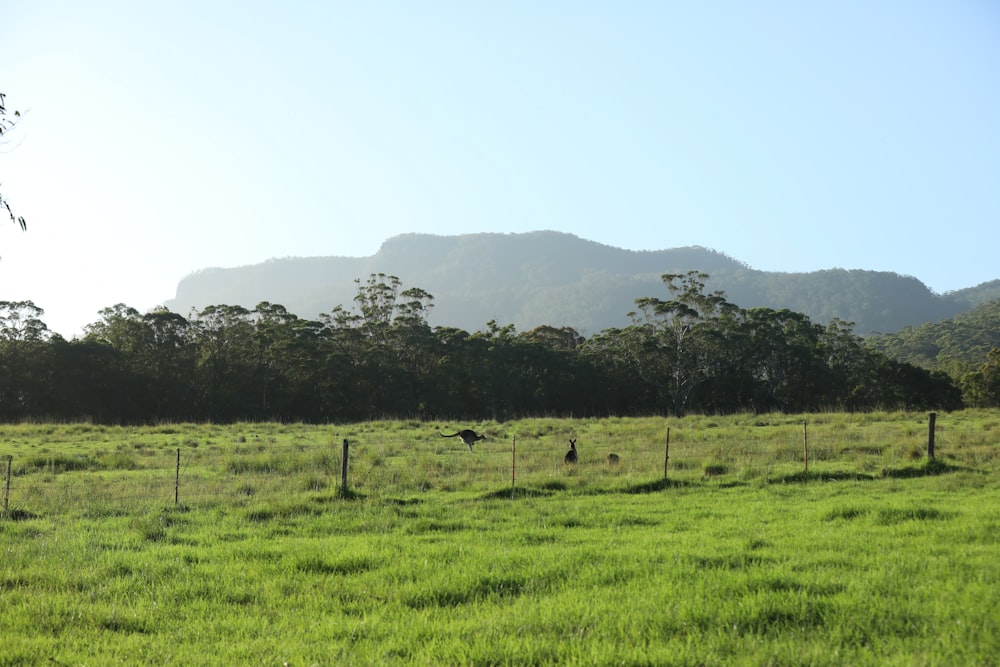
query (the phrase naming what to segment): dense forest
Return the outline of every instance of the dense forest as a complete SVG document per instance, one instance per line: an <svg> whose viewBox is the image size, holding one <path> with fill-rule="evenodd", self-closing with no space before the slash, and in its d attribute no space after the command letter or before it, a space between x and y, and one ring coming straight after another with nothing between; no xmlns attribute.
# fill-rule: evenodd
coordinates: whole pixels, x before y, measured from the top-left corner
<svg viewBox="0 0 1000 667"><path fill-rule="evenodd" d="M966 403L977 406L996 405L996 396L1000 395L1000 298L949 319L903 329L897 332L870 337L866 342L869 347L896 360L947 374L959 381Z"/></svg>
<svg viewBox="0 0 1000 667"><path fill-rule="evenodd" d="M872 347L896 359L934 370L943 370L955 375L959 375L986 359L988 353L994 348L1000 348L1000 298L949 319L917 326L907 327L895 333L872 336L868 342Z"/></svg>
<svg viewBox="0 0 1000 667"><path fill-rule="evenodd" d="M665 298L638 298L628 324L585 338L572 329L541 326L523 332L491 322L476 332L427 324L434 297L421 288L405 288L397 277L378 273L355 281L357 293L350 308L339 306L315 320L300 319L280 305L263 302L253 309L226 305L210 306L187 318L164 308L143 314L123 304L104 309L82 338L69 341L49 332L33 302L0 302L0 420L90 420L101 423L268 420L326 423L385 418L507 419L534 415L583 416L881 409L958 409L966 403L1000 405L1000 353L995 353L978 382L968 373L968 387L948 374L890 358L853 333L851 324L836 320L822 327L796 311L736 307L719 291L707 292L704 273L664 274Z"/></svg>

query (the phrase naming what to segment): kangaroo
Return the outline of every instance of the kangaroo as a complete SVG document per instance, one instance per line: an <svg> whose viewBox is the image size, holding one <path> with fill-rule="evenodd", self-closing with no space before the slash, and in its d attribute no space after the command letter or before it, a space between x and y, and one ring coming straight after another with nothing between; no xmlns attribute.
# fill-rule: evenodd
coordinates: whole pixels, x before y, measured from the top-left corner
<svg viewBox="0 0 1000 667"><path fill-rule="evenodd" d="M470 429L465 429L453 434L439 434L443 437L460 437L465 444L469 447L470 451L473 451L473 444L478 441L486 439L486 435L479 435L474 431Z"/></svg>
<svg viewBox="0 0 1000 667"><path fill-rule="evenodd" d="M577 463L578 459L578 454L576 448L576 439L569 439L570 446L570 450L566 454L564 460L565 464L573 464Z"/></svg>
<svg viewBox="0 0 1000 667"><path fill-rule="evenodd" d="M608 465L614 465L619 463L620 459L618 455L614 453L609 453L606 459Z"/></svg>

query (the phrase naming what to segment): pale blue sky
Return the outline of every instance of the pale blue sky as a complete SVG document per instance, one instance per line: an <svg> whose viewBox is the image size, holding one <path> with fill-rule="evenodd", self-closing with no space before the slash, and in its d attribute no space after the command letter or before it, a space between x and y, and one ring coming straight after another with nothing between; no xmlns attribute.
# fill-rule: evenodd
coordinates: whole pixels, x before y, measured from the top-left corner
<svg viewBox="0 0 1000 667"><path fill-rule="evenodd" d="M9 109L29 110L16 134L0 150L1 191L30 223L26 235L8 223L0 226L0 300L33 299L52 330L71 338L103 308L122 302L144 311L173 297L178 280L200 267L250 265L277 256L372 255L386 238L405 232L448 234L554 229L624 249L661 249L695 244L719 250L762 270L807 271L837 267L893 271L917 277L938 293L1000 278L1000 7L994 0L785 2L589 1L423 2L68 1L6 0L0 6L0 85Z"/></svg>

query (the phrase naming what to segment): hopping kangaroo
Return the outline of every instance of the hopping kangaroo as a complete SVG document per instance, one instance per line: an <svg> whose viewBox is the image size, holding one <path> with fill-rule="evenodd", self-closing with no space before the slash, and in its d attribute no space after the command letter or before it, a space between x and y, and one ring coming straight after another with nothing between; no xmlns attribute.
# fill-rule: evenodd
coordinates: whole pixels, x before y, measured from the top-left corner
<svg viewBox="0 0 1000 667"><path fill-rule="evenodd" d="M486 439L486 435L479 435L474 431L470 429L465 429L453 434L439 434L443 437L460 437L465 444L469 447L470 451L473 451L473 444L478 441Z"/></svg>
<svg viewBox="0 0 1000 667"><path fill-rule="evenodd" d="M570 450L566 454L563 461L567 464L573 463L573 464L577 463L578 459L578 454L576 448L576 439L569 439L570 446Z"/></svg>

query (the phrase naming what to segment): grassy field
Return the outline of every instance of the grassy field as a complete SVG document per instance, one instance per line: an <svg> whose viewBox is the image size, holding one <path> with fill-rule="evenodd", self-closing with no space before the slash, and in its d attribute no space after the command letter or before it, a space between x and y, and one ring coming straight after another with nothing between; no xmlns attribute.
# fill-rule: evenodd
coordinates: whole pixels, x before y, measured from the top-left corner
<svg viewBox="0 0 1000 667"><path fill-rule="evenodd" d="M467 424L385 422L319 427L292 424L176 425L136 428L41 424L0 426L0 463L11 461L7 508L0 523L0 665L218 664L303 665L366 664L807 665L996 665L1000 639L1000 410L938 415L935 461L926 460L927 414L883 413L585 420L540 419L473 425L490 437L471 452L458 440L439 437ZM340 489L342 442L350 442L349 488ZM569 437L578 440L580 464L562 464ZM612 451L622 459L615 467L603 460Z"/></svg>

